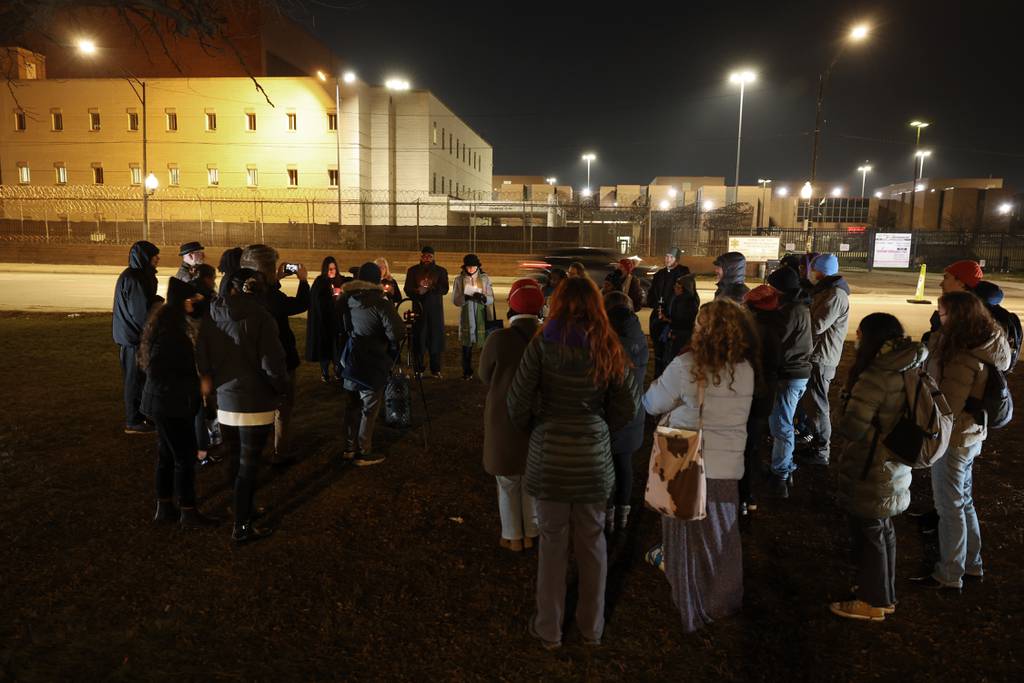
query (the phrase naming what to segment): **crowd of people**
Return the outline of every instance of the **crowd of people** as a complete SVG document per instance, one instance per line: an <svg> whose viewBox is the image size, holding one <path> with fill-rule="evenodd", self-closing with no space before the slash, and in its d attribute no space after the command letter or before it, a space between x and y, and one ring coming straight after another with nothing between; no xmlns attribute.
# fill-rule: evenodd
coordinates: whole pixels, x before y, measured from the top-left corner
<svg viewBox="0 0 1024 683"><path fill-rule="evenodd" d="M562 645L569 546L580 571L575 621L586 644L599 645L603 634L608 538L629 528L634 507L633 458L644 442L645 424L701 432L707 514L697 521L662 515L661 541L644 558L664 572L687 632L738 612L743 600L742 545L739 520L756 512L758 496L788 498L799 466L837 467L839 504L847 515L856 574L849 598L829 605L837 616L879 622L897 609L894 517L909 509L912 467L894 453L888 436L914 411L905 389L908 373L928 373L948 403L952 428L948 446L930 470L940 556L932 571L912 581L947 592L983 576L980 531L973 496L972 465L990 431L988 388L1014 366L1022 343L1020 321L1001 306L1002 293L975 261L959 261L946 268L931 330L920 342L909 339L899 320L886 312L871 313L856 323L854 361L844 377L836 378L850 324L850 288L834 254L788 255L761 285L749 287L745 255L733 251L715 258L716 289L712 301L701 304L694 277L673 248L645 291L627 258L597 287L581 264L551 270L545 283L527 277L511 284L506 318L496 315L494 286L477 255L467 253L453 284L428 245L399 288L384 258L342 274L334 257L326 257L311 287L304 266L281 262L275 249L259 244L227 250L220 259L220 287L198 241L181 245L181 267L168 283L166 301L157 296L158 248L138 241L116 286L113 329L123 371L126 433L158 433L155 520L193 527L217 526L218 520L197 510L193 470L214 458L210 445L220 433L234 485L232 538L239 544L266 537L273 530L258 526L254 494L261 461L285 466L293 460L288 438L300 357L288 319L308 311L305 359L319 365L322 381L340 383L345 403L344 457L361 466L381 463L386 455L373 447L374 426L389 379L407 342L415 374L442 379L446 295L457 308L462 377L485 384L483 469L496 480L501 546L516 553L539 545L536 607L528 629L548 650ZM283 293L280 280L293 275L300 281L294 297ZM637 314L650 306L649 341ZM829 399L835 381L842 382L838 400ZM645 388L651 350L654 378ZM761 452L770 437L770 455L763 466ZM407 300L410 310L400 317L397 306ZM833 428L841 449L833 459Z"/></svg>

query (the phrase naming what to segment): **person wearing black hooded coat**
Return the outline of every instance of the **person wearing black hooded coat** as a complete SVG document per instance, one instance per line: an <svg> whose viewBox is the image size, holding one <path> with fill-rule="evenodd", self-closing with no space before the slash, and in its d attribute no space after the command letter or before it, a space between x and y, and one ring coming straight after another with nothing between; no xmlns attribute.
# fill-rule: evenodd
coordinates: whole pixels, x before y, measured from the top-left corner
<svg viewBox="0 0 1024 683"><path fill-rule="evenodd" d="M646 305L652 309L649 322L649 328L655 358L654 369L654 378L658 377L677 354L672 353L668 329L672 316L672 305L675 294L675 284L678 279L691 274L689 268L678 263L683 251L678 248L671 248L664 255L665 266L654 274L650 288L648 289ZM685 306L687 312L693 307L694 317L699 306L699 297L696 297L696 308L689 305ZM696 295L695 279L693 281L692 294ZM684 291L688 291L690 287L684 287Z"/></svg>
<svg viewBox="0 0 1024 683"><path fill-rule="evenodd" d="M132 245L129 256L129 266L120 275L115 286L112 332L114 341L119 347L124 383L125 433L148 433L155 430L140 411L140 406L146 374L138 367L138 350L150 311L154 304L161 300L157 293L156 267L159 261L159 248L147 241L139 241Z"/></svg>
<svg viewBox="0 0 1024 683"><path fill-rule="evenodd" d="M147 374L139 410L155 423L159 438L156 480L157 507L154 522L179 522L184 526L197 527L216 526L218 521L202 514L197 510L194 477L197 452L195 421L201 407L200 386L188 315L193 312L194 287L175 277L169 279L166 303L155 307L144 330L137 361ZM175 496L181 512L173 505Z"/></svg>
<svg viewBox="0 0 1024 683"><path fill-rule="evenodd" d="M307 319L306 352L306 361L320 363L322 381L326 383L330 382L330 366L334 366L335 380L341 381L341 369L339 364L338 329L335 301L342 285L336 260L332 255L323 259L320 275L316 277L310 288L309 309Z"/></svg>
<svg viewBox="0 0 1024 683"><path fill-rule="evenodd" d="M606 516L606 527L609 532L626 530L628 523L631 506L633 456L643 443L645 416L644 411L638 411L633 419L624 427L610 434L612 457L615 474L615 491ZM638 317L633 311L631 298L621 290L604 295L604 303L611 326L615 331L632 366L626 370L633 372L637 387L643 387L649 356L647 340Z"/></svg>
<svg viewBox="0 0 1024 683"><path fill-rule="evenodd" d="M742 305L744 295L750 290L745 283L746 269L746 258L741 252L728 252L717 257L713 263L718 279L717 286L714 299L729 298Z"/></svg>

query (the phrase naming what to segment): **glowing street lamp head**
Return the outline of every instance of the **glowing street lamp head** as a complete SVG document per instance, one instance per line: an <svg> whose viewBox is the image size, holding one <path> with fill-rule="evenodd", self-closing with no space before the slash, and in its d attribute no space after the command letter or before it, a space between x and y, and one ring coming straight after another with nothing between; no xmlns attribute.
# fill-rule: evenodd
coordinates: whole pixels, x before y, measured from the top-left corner
<svg viewBox="0 0 1024 683"><path fill-rule="evenodd" d="M397 78L390 78L385 81L385 87L390 90L395 91L406 91L410 90L410 84L408 80Z"/></svg>
<svg viewBox="0 0 1024 683"><path fill-rule="evenodd" d="M581 195L584 197L589 197L593 194L592 193L591 189L588 187L584 187L581 191Z"/></svg>
<svg viewBox="0 0 1024 683"><path fill-rule="evenodd" d="M881 191L877 191L875 192L874 193L874 197L877 198L882 198L883 194Z"/></svg>
<svg viewBox="0 0 1024 683"><path fill-rule="evenodd" d="M581 160L589 162L592 162L596 160L596 155L593 153L586 153L582 155Z"/></svg>
<svg viewBox="0 0 1024 683"><path fill-rule="evenodd" d="M813 193L813 189L810 182L808 180L802 187L800 191L800 197L804 199L810 199Z"/></svg>
<svg viewBox="0 0 1024 683"><path fill-rule="evenodd" d="M319 80L323 82L326 82L327 78L326 74L322 71L317 69L316 74Z"/></svg>
<svg viewBox="0 0 1024 683"><path fill-rule="evenodd" d="M932 152L929 150L923 150L915 153L915 157L916 156L920 158L926 158L931 156Z"/></svg>
<svg viewBox="0 0 1024 683"><path fill-rule="evenodd" d="M750 83L756 80L756 73L751 70L742 70L740 71L732 72L729 77L730 83L739 84L743 84Z"/></svg>
<svg viewBox="0 0 1024 683"><path fill-rule="evenodd" d="M1002 215L1006 215L1010 214L1013 208L1012 204L1008 202L1003 202L1005 203L1000 204L998 208L998 213Z"/></svg>
<svg viewBox="0 0 1024 683"><path fill-rule="evenodd" d="M712 200L708 199L702 203L702 209L705 211L710 211L714 209L715 205Z"/></svg>
<svg viewBox="0 0 1024 683"><path fill-rule="evenodd" d="M860 172L864 173L872 171L872 167L871 165L865 164L866 165L859 166L857 169L858 172Z"/></svg>
<svg viewBox="0 0 1024 683"><path fill-rule="evenodd" d="M673 198L673 199L677 197L678 193L678 192L675 187L670 187L668 191L669 197Z"/></svg>
<svg viewBox="0 0 1024 683"><path fill-rule="evenodd" d="M781 187L776 190L776 192L780 197L784 197L788 196L789 192L788 188L786 187Z"/></svg>
<svg viewBox="0 0 1024 683"><path fill-rule="evenodd" d="M153 173L149 173L146 177L144 181L144 185L146 190L150 192L154 192L158 188L159 184L158 178Z"/></svg>
<svg viewBox="0 0 1024 683"><path fill-rule="evenodd" d="M920 183L915 186L915 191L922 191L926 189L924 183Z"/></svg>
<svg viewBox="0 0 1024 683"><path fill-rule="evenodd" d="M850 40L854 42L858 42L862 41L868 37L871 28L866 24L857 24L851 28L849 35Z"/></svg>
<svg viewBox="0 0 1024 683"><path fill-rule="evenodd" d="M345 71L342 77L342 81L347 84L351 84L355 82L357 78L355 73L351 71Z"/></svg>
<svg viewBox="0 0 1024 683"><path fill-rule="evenodd" d="M913 120L909 125L916 128L920 129L928 127L930 123L917 120Z"/></svg>
<svg viewBox="0 0 1024 683"><path fill-rule="evenodd" d="M550 185L554 185L557 184L557 178L553 177L550 177L546 178L545 182Z"/></svg>
<svg viewBox="0 0 1024 683"><path fill-rule="evenodd" d="M668 200L661 200L659 204L659 208L664 211L664 210L668 210L670 208L670 204Z"/></svg>
<svg viewBox="0 0 1024 683"><path fill-rule="evenodd" d="M831 194L832 196L837 198L842 196L843 191L842 187L837 186L832 189Z"/></svg>
<svg viewBox="0 0 1024 683"><path fill-rule="evenodd" d="M97 51L97 45L93 40L84 38L77 41L77 48L82 54L89 55L94 55Z"/></svg>

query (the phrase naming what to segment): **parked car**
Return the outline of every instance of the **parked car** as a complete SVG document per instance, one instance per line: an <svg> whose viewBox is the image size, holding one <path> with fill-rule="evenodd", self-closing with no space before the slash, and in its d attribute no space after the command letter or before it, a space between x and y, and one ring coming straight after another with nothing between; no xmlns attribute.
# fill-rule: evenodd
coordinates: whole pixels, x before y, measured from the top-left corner
<svg viewBox="0 0 1024 683"><path fill-rule="evenodd" d="M608 274L617 268L622 255L611 249L588 247L572 247L554 250L547 255L534 256L520 263L520 270L524 276L529 277L545 282L549 271L554 267L567 271L570 263L579 262L584 266L589 276L600 286ZM645 297L651 285L652 277L658 266L644 264L642 258L635 256L630 256L637 264L633 274L638 278Z"/></svg>

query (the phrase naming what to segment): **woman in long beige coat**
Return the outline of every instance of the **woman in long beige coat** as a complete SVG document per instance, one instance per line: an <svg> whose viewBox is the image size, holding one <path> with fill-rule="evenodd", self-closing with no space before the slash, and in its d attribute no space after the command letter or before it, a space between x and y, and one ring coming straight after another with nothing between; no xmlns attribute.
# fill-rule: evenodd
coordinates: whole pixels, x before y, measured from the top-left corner
<svg viewBox="0 0 1024 683"><path fill-rule="evenodd" d="M535 501L525 490L522 479L525 472L530 433L518 429L512 422L508 414L506 397L524 352L540 325L538 316L544 304L544 296L539 284L531 279L522 279L514 283L509 294L510 326L494 332L487 338L480 359L479 376L488 387L485 409L484 451L483 462L485 471L496 477L502 530L500 545L515 552L532 547L538 532Z"/></svg>

